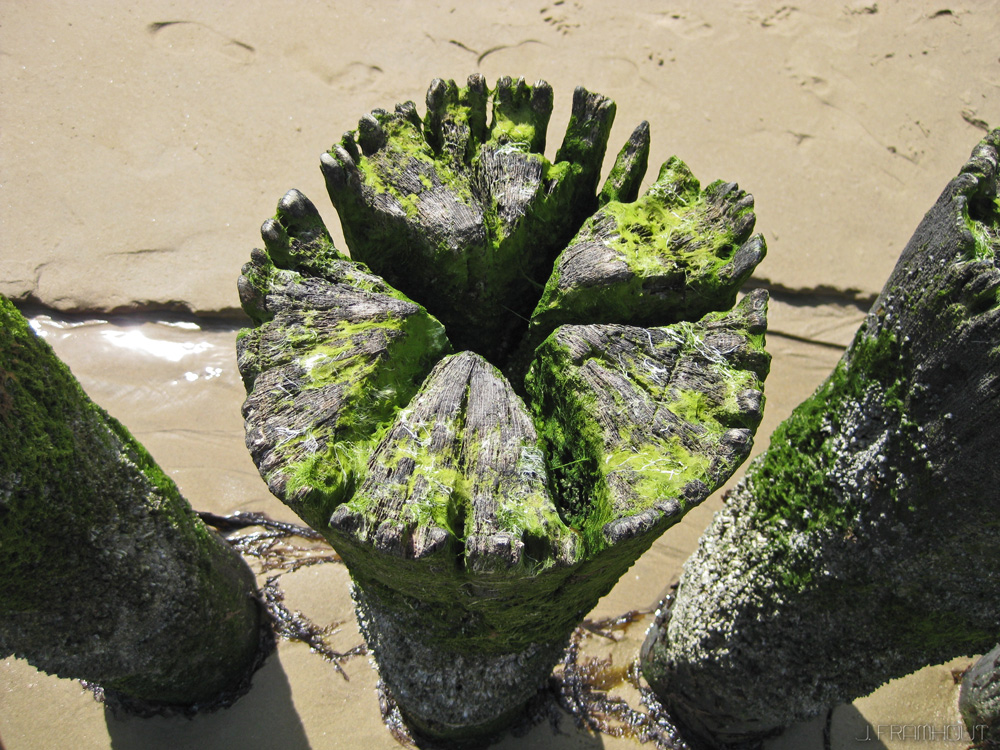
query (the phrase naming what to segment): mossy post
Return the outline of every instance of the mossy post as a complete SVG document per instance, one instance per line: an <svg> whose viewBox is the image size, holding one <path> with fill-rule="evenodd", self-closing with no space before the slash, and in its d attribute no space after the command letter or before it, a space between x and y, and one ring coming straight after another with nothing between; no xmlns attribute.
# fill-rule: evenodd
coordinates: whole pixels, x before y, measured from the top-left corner
<svg viewBox="0 0 1000 750"><path fill-rule="evenodd" d="M1000 747L1000 646L997 646L971 666L963 677L959 697L959 708L969 736L977 750L995 750Z"/></svg>
<svg viewBox="0 0 1000 750"><path fill-rule="evenodd" d="M291 190L262 228L265 249L254 251L239 281L242 303L257 325L239 337L239 363L249 392L244 408L248 447L270 489L331 542L351 570L359 620L384 682L415 730L438 739L477 739L505 726L533 696L560 657L573 629L656 537L727 479L748 454L763 405L762 384L770 363L764 348L766 294L758 290L733 306L745 273L763 256L763 240L752 237L752 199L732 184L715 183L704 190L676 159L633 212L650 142L646 123L635 129L600 193L596 188L615 105L604 97L577 88L568 132L552 164L541 153L553 97L547 84L502 78L493 92L475 75L464 89L443 80L431 83L423 122L411 102L369 115L320 161L351 250L351 260L336 251L313 203ZM592 274L582 286L550 279L566 253L592 240L587 227L595 210L600 216L607 274ZM677 281L696 290L702 304L667 300ZM692 208L685 214L674 201L679 184ZM670 209L685 215L675 223L662 218ZM547 284L558 291L538 303Z"/></svg>
<svg viewBox="0 0 1000 750"><path fill-rule="evenodd" d="M270 623L258 602L254 577L240 556L200 521L170 480L126 428L89 400L76 379L9 301L0 297L0 571L0 654L24 658L37 668L60 677L82 679L102 687L111 703L141 713L170 709L192 710L226 704L244 692L269 643Z"/></svg>
<svg viewBox="0 0 1000 750"><path fill-rule="evenodd" d="M775 431L768 451L756 460L715 518L685 568L673 607L651 630L643 650L642 671L659 696L690 728L718 745L762 735L868 693L890 679L954 657L989 650L1000 635L1000 468L995 454L1000 441L1000 212L997 159L1000 131L991 132L923 219L847 352L827 381Z"/></svg>

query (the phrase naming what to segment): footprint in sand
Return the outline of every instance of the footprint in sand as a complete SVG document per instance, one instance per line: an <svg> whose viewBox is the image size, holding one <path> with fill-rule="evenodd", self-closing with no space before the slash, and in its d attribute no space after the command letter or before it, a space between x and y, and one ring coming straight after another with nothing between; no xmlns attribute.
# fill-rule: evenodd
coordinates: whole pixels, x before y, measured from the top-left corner
<svg viewBox="0 0 1000 750"><path fill-rule="evenodd" d="M343 91L355 91L370 88L383 73L383 69L378 66L358 61L343 62L332 59L324 52L302 45L297 45L285 49L285 55L302 69L316 76L326 84Z"/></svg>
<svg viewBox="0 0 1000 750"><path fill-rule="evenodd" d="M211 48L240 63L249 64L254 58L256 51L252 45L229 36L201 22L180 20L153 22L147 25L147 30L157 44L179 54L197 53L207 48Z"/></svg>
<svg viewBox="0 0 1000 750"><path fill-rule="evenodd" d="M789 5L780 5L769 11L763 11L756 7L743 10L744 15L751 21L771 33L783 36L795 36L801 33L803 21L803 15L797 7Z"/></svg>
<svg viewBox="0 0 1000 750"><path fill-rule="evenodd" d="M575 2L568 4L563 0L556 0L549 5L542 7L539 12L545 22L564 35L568 35L572 30L580 27L580 23L575 21L573 17L575 12L581 11L583 7L581 3Z"/></svg>
<svg viewBox="0 0 1000 750"><path fill-rule="evenodd" d="M787 63L784 69L786 73L802 87L817 97L823 103L829 105L834 104L831 100L835 89L834 85L827 79L817 74L806 72L795 67Z"/></svg>
<svg viewBox="0 0 1000 750"><path fill-rule="evenodd" d="M685 39L702 39L713 35L715 31L711 24L702 17L696 14L671 11L651 14L650 17L655 26L666 29L673 34Z"/></svg>

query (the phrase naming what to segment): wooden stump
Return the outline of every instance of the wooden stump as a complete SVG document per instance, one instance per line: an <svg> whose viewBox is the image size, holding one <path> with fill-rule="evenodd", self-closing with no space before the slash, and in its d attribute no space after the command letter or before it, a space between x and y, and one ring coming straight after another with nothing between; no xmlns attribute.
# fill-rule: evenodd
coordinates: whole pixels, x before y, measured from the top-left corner
<svg viewBox="0 0 1000 750"><path fill-rule="evenodd" d="M258 599L253 575L240 556L198 519L171 481L123 426L88 399L76 379L8 300L0 298L0 570L0 654L23 657L39 669L61 677L83 679L105 688L106 695L124 708L142 713L164 709L198 709L228 703L248 688L250 676L262 661L270 642L270 623Z"/></svg>
<svg viewBox="0 0 1000 750"><path fill-rule="evenodd" d="M995 644L1000 627L1000 465L995 456L1000 440L1000 204L997 167L1000 129L983 140L922 221L843 359L825 383L774 432L769 450L752 464L688 562L671 613L651 630L644 649L643 673L661 698L692 728L718 746L764 734L866 694L888 680L961 655L985 651Z"/></svg>
<svg viewBox="0 0 1000 750"><path fill-rule="evenodd" d="M700 226L697 251L670 260L708 301L702 304L649 302L669 296L662 289L633 288L636 315L602 303L601 282L576 297L582 311L529 346L528 320L558 253L583 241L576 233L595 209L624 211L636 197L648 154L649 130L643 122L628 140L600 194L596 182L615 105L604 97L576 89L572 123L553 164L541 154L552 96L548 85L502 79L493 93L475 76L463 90L441 81L432 82L423 123L411 103L367 116L321 162L330 193L340 213L353 260L337 255L313 205L293 190L262 229L266 251L255 251L240 280L241 299L258 326L240 337L240 364L248 389L245 413L248 446L271 490L329 539L351 569L359 619L384 681L411 725L428 736L455 739L483 736L505 725L545 681L576 625L658 535L728 478L749 452L763 402L761 391L769 362L764 345L766 293L755 291L730 311L745 273L729 273L753 225L752 200L734 186L717 183L703 194L689 173L683 185L701 203L691 207L690 224ZM668 227L651 219L664 203L654 190L629 222L635 262L658 263ZM763 244L752 243L750 266L762 257ZM558 315L562 299L551 299L546 309ZM491 95L494 118L485 123Z"/></svg>

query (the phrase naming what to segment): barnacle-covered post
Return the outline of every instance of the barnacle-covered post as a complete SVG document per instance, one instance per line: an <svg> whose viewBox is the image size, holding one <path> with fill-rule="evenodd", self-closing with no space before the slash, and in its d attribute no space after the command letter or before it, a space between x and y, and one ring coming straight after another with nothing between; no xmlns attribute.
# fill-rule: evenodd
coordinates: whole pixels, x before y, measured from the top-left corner
<svg viewBox="0 0 1000 750"><path fill-rule="evenodd" d="M366 116L320 162L351 251L351 260L337 253L313 203L293 190L262 228L265 249L254 252L239 281L242 303L257 325L239 338L239 362L248 390L244 413L250 451L271 490L330 540L350 568L359 619L384 681L410 723L422 734L455 740L489 734L522 710L557 662L573 628L656 537L727 479L748 454L762 408L766 293L755 291L734 307L739 287L764 253L763 240L753 236L753 200L733 184L715 183L703 191L681 162L673 160L647 195L636 199L648 152L649 127L644 123L631 134L601 192L596 189L615 104L578 88L566 136L552 163L541 154L553 96L547 84L502 79L493 92L475 75L464 89L444 80L431 83L423 121L412 102ZM601 266L582 279L576 271L582 252Z"/></svg>
<svg viewBox="0 0 1000 750"><path fill-rule="evenodd" d="M1000 646L997 646L971 666L963 677L959 697L959 708L969 736L973 741L973 747L986 749L1000 746Z"/></svg>
<svg viewBox="0 0 1000 750"><path fill-rule="evenodd" d="M766 733L868 693L887 680L948 659L990 649L1000 633L1000 463L995 458L1000 439L1000 210L997 162L1000 130L991 132L920 223L848 351L826 382L775 431L768 451L752 464L688 562L668 620L652 627L644 649L643 672L658 694L688 725L720 746Z"/></svg>
<svg viewBox="0 0 1000 750"><path fill-rule="evenodd" d="M105 688L105 695L127 709L142 712L167 708L201 708L226 704L246 689L270 642L270 623L258 602L254 576L238 554L199 520L170 480L126 428L90 401L71 373L8 300L0 296L0 571L0 654L22 657L41 670L63 677L83 679Z"/></svg>

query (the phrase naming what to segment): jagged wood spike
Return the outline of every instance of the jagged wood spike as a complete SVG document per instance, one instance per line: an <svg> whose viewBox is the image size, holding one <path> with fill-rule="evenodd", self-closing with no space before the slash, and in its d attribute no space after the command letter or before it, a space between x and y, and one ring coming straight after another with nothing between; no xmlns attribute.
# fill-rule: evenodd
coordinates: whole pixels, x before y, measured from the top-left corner
<svg viewBox="0 0 1000 750"><path fill-rule="evenodd" d="M24 657L36 668L64 678L82 679L104 688L109 704L141 715L171 710L193 711L227 705L249 688L250 677L273 645L269 620L260 603L252 571L234 550L201 522L174 484L124 426L91 401L73 375L7 299L0 296L0 567L0 655Z"/></svg>
<svg viewBox="0 0 1000 750"><path fill-rule="evenodd" d="M426 113L424 123L424 133L426 141L436 154L448 154L456 168L470 163L480 145L488 138L487 113L488 93L484 77L477 75L471 75L464 89L459 89L454 81L434 80L428 89L426 97Z"/></svg>
<svg viewBox="0 0 1000 750"><path fill-rule="evenodd" d="M503 77L498 82L493 99L493 112L490 130L490 140L500 147L515 145L522 147L526 153L543 154L545 147L546 133L553 106L553 91L546 81L538 81L530 87L522 78Z"/></svg>
<svg viewBox="0 0 1000 750"><path fill-rule="evenodd" d="M647 170L650 145L650 129L648 121L643 121L637 126L620 152L613 167L606 180L598 197L598 208L612 201L631 203L637 199L642 180Z"/></svg>
<svg viewBox="0 0 1000 750"><path fill-rule="evenodd" d="M718 745L756 737L869 693L885 681L955 657L992 648L1000 630L1000 465L995 458L1000 439L1000 194L998 190L999 129L982 141L921 222L847 352L826 382L775 431L768 451L752 464L688 562L668 621L655 624L644 647L643 673L661 698L691 728Z"/></svg>

